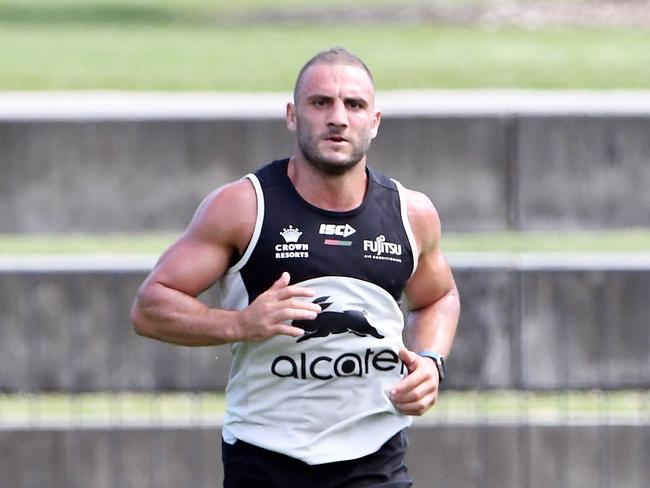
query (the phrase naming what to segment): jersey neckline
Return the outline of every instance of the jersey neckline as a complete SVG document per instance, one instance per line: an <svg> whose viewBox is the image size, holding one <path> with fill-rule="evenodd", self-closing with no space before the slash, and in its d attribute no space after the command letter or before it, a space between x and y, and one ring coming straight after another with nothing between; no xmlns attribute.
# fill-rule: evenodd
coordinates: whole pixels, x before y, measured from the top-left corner
<svg viewBox="0 0 650 488"><path fill-rule="evenodd" d="M371 169L366 166L367 184L366 192L360 205L353 209L346 211L337 211L324 209L316 206L307 201L301 196L288 176L288 169L289 157L278 161L285 184L289 187L291 193L301 204L312 211L328 217L335 217L344 218L356 216L363 211L372 195L376 183L374 174Z"/></svg>

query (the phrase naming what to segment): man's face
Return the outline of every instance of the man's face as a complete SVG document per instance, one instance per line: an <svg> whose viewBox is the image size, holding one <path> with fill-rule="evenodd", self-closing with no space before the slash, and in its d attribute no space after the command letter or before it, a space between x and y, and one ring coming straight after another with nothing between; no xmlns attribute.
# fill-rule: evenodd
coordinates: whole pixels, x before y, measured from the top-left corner
<svg viewBox="0 0 650 488"><path fill-rule="evenodd" d="M374 91L371 80L363 69L354 66L322 64L314 64L305 71L297 91L295 103L287 106L287 122L289 129L296 132L298 146L307 161L320 170L328 174L342 174L353 167L363 159L369 148L371 140L376 136L380 120L380 113L374 110Z"/></svg>

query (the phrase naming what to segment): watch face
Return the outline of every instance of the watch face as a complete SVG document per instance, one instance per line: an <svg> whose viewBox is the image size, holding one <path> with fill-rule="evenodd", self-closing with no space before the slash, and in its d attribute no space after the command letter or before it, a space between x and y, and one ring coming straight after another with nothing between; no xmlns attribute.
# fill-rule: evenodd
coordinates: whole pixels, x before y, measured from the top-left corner
<svg viewBox="0 0 650 488"><path fill-rule="evenodd" d="M445 358L441 356L436 363L438 367L440 379L442 381L446 376L446 364L444 359Z"/></svg>
<svg viewBox="0 0 650 488"><path fill-rule="evenodd" d="M441 355L434 352L423 351L419 354L424 357L427 357L434 361L438 370L439 376L440 381L444 380L446 373L446 366L444 356Z"/></svg>

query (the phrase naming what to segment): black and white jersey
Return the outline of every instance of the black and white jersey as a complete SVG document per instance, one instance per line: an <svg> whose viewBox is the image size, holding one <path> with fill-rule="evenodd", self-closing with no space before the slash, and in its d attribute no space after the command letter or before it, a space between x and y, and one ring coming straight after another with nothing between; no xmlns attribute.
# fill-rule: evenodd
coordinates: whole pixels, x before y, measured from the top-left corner
<svg viewBox="0 0 650 488"><path fill-rule="evenodd" d="M410 417L399 414L389 399L389 390L408 373L397 354L402 344L403 318L399 305L402 290L417 266L417 249L406 212L406 203L401 185L369 169L367 192L361 205L354 210L343 212L328 211L313 206L300 196L287 175L288 159L274 162L247 176L254 186L257 197L257 218L252 238L242 258L228 270L221 282L222 308L242 309L267 289L287 270L291 276L291 283L311 288L317 293L311 300L321 306L321 312L315 320L293 321L292 325L306 330L302 337L277 336L259 343L241 342L232 344L233 363L227 390L227 410L223 429L224 441L231 443L238 439L315 464L352 459L372 453L397 432L410 424Z"/></svg>

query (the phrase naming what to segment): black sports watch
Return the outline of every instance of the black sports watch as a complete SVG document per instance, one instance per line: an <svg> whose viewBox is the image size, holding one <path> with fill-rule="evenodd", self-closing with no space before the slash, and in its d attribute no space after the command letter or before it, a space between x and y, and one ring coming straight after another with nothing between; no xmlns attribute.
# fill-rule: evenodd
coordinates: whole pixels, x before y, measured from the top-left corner
<svg viewBox="0 0 650 488"><path fill-rule="evenodd" d="M442 383L446 376L447 372L446 368L446 364L444 356L440 354L433 351L421 351L419 354L420 356L429 358L433 360L438 370L439 376L439 382Z"/></svg>

